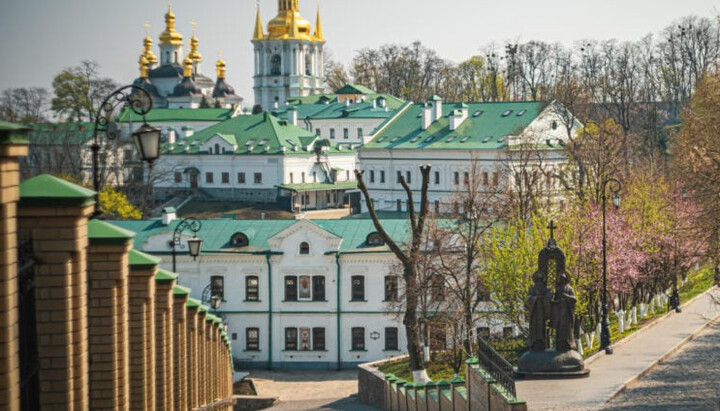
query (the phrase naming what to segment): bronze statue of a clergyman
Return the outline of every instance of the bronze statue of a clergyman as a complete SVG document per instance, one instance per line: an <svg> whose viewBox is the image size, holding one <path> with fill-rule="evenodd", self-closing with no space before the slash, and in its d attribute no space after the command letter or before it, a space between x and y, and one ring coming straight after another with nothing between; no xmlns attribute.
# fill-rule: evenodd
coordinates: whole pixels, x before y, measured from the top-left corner
<svg viewBox="0 0 720 411"><path fill-rule="evenodd" d="M554 222L550 222L550 239L546 247L541 250L538 256L538 270L532 275L533 283L529 290L526 307L529 312L529 327L528 350L518 361L517 375L548 378L557 377L583 377L589 375L589 370L584 369L583 359L575 350L575 308L577 300L573 289L570 284L570 278L565 269L565 254L557 245L554 238ZM555 348L549 348L548 327L555 331ZM551 279L555 283L552 292L547 284Z"/></svg>

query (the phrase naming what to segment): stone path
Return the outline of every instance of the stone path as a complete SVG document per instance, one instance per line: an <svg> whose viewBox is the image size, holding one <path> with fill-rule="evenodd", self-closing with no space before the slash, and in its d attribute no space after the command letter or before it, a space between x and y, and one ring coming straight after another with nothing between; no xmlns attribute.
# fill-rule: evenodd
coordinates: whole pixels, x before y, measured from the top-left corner
<svg viewBox="0 0 720 411"><path fill-rule="evenodd" d="M720 404L720 371L720 326L716 323L707 328L697 337L684 346L677 354L671 357L641 379L634 385L603 406L602 410L625 410L630 411L653 410L720 410Z"/></svg>
<svg viewBox="0 0 720 411"><path fill-rule="evenodd" d="M530 410L554 409L558 410L579 409L595 409L604 405L627 386L636 382L638 378L654 368L659 361L668 357L684 345L687 340L700 333L708 322L720 315L720 306L714 303L713 298L720 299L720 293L716 287L683 305L683 313L672 313L629 337L624 341L614 344L614 355L599 354L585 364L591 371L589 378L569 380L529 380L517 382L517 396L526 401ZM711 375L706 378L717 378L717 374Z"/></svg>
<svg viewBox="0 0 720 411"><path fill-rule="evenodd" d="M252 370L248 378L253 379L259 395L276 397L280 398L280 403L268 409L276 411L335 410L348 411L372 411L377 409L361 403L357 399L357 392L358 386L356 370L333 371L280 371Z"/></svg>

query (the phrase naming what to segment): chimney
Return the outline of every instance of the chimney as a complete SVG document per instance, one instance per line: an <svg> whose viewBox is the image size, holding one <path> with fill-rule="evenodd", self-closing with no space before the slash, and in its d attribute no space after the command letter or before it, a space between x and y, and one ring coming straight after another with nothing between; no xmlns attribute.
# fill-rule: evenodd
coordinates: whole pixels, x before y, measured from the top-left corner
<svg viewBox="0 0 720 411"><path fill-rule="evenodd" d="M176 142L176 132L174 128L170 128L169 127L167 136L168 142L168 143L173 144Z"/></svg>
<svg viewBox="0 0 720 411"><path fill-rule="evenodd" d="M454 130L458 128L462 123L462 122L466 120L468 116L468 109L467 105L463 103L464 104L459 104L455 106L455 110L451 113L449 125L449 130Z"/></svg>
<svg viewBox="0 0 720 411"><path fill-rule="evenodd" d="M381 108L386 108L386 101L384 97L379 97L378 100L378 102Z"/></svg>
<svg viewBox="0 0 720 411"><path fill-rule="evenodd" d="M429 98L429 101L433 104L434 110L433 121L439 120L442 116L442 98L436 95L434 95Z"/></svg>
<svg viewBox="0 0 720 411"><path fill-rule="evenodd" d="M162 211L162 224L166 226L171 222L177 219L176 212L176 210L172 207L165 207Z"/></svg>
<svg viewBox="0 0 720 411"><path fill-rule="evenodd" d="M377 101L376 99L372 99L372 108L375 109L377 108Z"/></svg>
<svg viewBox="0 0 720 411"><path fill-rule="evenodd" d="M434 121L433 116L432 105L429 103L427 103L423 105L422 112L422 130L426 130L432 123Z"/></svg>
<svg viewBox="0 0 720 411"><path fill-rule="evenodd" d="M297 109L293 106L292 106L287 109L287 118L288 122L295 126L297 126L298 120L297 113Z"/></svg>
<svg viewBox="0 0 720 411"><path fill-rule="evenodd" d="M184 138L186 138L190 137L194 135L194 130L192 127L188 126L187 126L183 128L184 134Z"/></svg>

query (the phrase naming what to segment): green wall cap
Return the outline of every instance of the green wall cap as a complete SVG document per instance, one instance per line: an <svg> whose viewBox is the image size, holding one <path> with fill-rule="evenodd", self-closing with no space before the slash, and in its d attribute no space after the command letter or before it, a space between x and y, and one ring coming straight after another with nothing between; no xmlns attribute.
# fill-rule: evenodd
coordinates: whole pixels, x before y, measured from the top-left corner
<svg viewBox="0 0 720 411"><path fill-rule="evenodd" d="M189 298L187 302L186 301L186 306L188 309L197 310L200 308L201 304L202 303L198 300L193 298Z"/></svg>
<svg viewBox="0 0 720 411"><path fill-rule="evenodd" d="M94 198L96 192L47 174L42 174L24 181L20 185L20 206L43 206L47 207L58 206L87 206L95 203Z"/></svg>
<svg viewBox="0 0 720 411"><path fill-rule="evenodd" d="M173 288L173 295L176 297L185 297L189 296L191 289L183 286L177 285Z"/></svg>
<svg viewBox="0 0 720 411"><path fill-rule="evenodd" d="M460 384L465 383L465 380L463 378L459 377L455 377L449 381L453 384Z"/></svg>
<svg viewBox="0 0 720 411"><path fill-rule="evenodd" d="M218 325L222 324L222 319L219 317L215 316L214 321L214 323Z"/></svg>
<svg viewBox="0 0 720 411"><path fill-rule="evenodd" d="M209 308L206 306L205 305L201 305L199 308L199 312L202 314L207 314L209 312Z"/></svg>
<svg viewBox="0 0 720 411"><path fill-rule="evenodd" d="M132 249L128 255L129 263L131 269L153 269L158 266L161 261L162 260L146 253L133 249Z"/></svg>
<svg viewBox="0 0 720 411"><path fill-rule="evenodd" d="M443 387L450 386L450 384L449 382L445 380L440 380L442 381L439 381L435 384L439 387Z"/></svg>
<svg viewBox="0 0 720 411"><path fill-rule="evenodd" d="M178 275L169 271L163 269L159 269L155 276L156 282L162 284L170 284L178 279Z"/></svg>
<svg viewBox="0 0 720 411"><path fill-rule="evenodd" d="M26 135L30 129L23 125L2 121L0 121L0 144L28 144L29 140Z"/></svg>
<svg viewBox="0 0 720 411"><path fill-rule="evenodd" d="M465 361L467 365L468 364L478 364L479 362L478 358L476 357L472 357L470 358L469 358Z"/></svg>
<svg viewBox="0 0 720 411"><path fill-rule="evenodd" d="M206 317L206 322L210 323L214 322L217 317L214 314L208 313Z"/></svg>
<svg viewBox="0 0 720 411"><path fill-rule="evenodd" d="M131 243L135 235L134 232L121 228L97 219L93 219L88 222L88 237L91 245L123 245Z"/></svg>

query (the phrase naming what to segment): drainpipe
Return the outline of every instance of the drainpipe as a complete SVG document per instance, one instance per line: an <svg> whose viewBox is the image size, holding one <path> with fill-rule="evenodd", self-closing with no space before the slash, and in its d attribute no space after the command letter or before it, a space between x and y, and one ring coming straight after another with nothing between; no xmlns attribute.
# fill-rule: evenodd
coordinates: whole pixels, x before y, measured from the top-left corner
<svg viewBox="0 0 720 411"><path fill-rule="evenodd" d="M273 333L272 322L272 312L273 308L272 303L272 267L270 261L271 253L266 253L266 260L268 272L268 279L267 283L268 289L268 341L268 369L272 371L272 337Z"/></svg>
<svg viewBox="0 0 720 411"><path fill-rule="evenodd" d="M341 331L340 327L341 321L341 308L340 304L341 292L341 271L339 259L340 259L340 251L338 250L335 256L337 270L336 287L336 318L337 350L337 370L341 370Z"/></svg>

